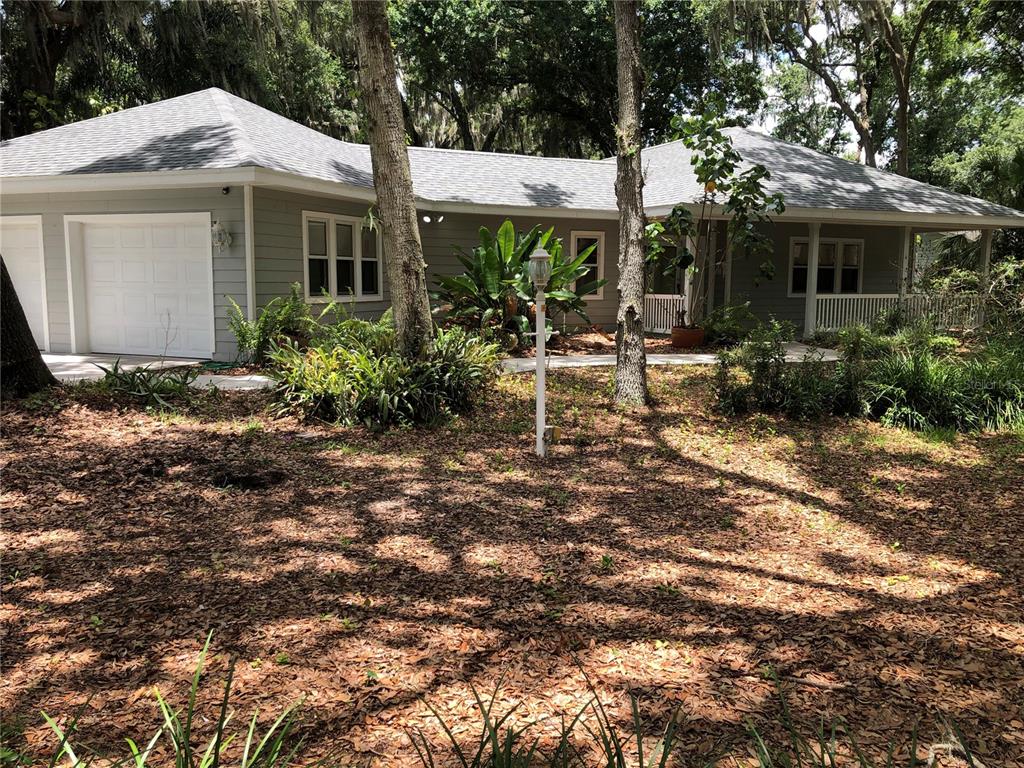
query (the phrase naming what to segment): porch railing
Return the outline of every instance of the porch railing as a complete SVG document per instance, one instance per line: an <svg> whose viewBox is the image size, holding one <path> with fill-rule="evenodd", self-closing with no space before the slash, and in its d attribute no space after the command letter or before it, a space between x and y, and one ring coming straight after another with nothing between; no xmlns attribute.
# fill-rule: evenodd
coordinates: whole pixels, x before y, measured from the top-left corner
<svg viewBox="0 0 1024 768"><path fill-rule="evenodd" d="M816 303L816 325L818 330L834 330L859 323L868 324L882 313L901 306L904 317L911 320L923 317L931 317L943 329L962 329L978 327L981 315L981 296L968 294L938 296L909 294L902 298L897 294L843 294L839 295L818 295Z"/></svg>
<svg viewBox="0 0 1024 768"><path fill-rule="evenodd" d="M685 296L673 294L645 294L644 301L644 323L647 330L651 332L669 334L673 325L677 325L677 317L680 311L685 309Z"/></svg>

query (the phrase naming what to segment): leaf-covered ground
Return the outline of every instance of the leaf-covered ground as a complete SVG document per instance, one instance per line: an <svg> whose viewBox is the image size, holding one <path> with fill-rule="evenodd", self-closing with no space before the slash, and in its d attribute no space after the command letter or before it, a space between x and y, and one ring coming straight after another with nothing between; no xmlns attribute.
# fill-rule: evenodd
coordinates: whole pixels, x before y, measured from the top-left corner
<svg viewBox="0 0 1024 768"><path fill-rule="evenodd" d="M303 728L315 753L341 749L354 764L395 765L411 758L406 727L440 736L423 696L470 735L471 684L488 689L503 674L502 707L519 701L518 721L575 711L588 697L581 666L615 716L626 719L631 688L654 730L679 707L684 755L749 757L744 723L766 723L780 711L769 670L778 676L797 720L812 724L833 714L847 718L861 745L878 755L919 721L925 743L942 738L941 717L956 721L986 766L1022 766L1024 750L1024 444L1016 436L924 437L859 421L803 425L762 417L728 420L709 408L708 371L656 369L650 373L658 405L637 415L611 409L607 371L553 371L551 417L566 433L544 465L532 456L532 378L506 376L479 414L443 428L378 434L271 420L257 395L207 401L190 415L167 416L64 396L32 408L6 407L3 416L3 669L0 704L6 732L35 746L50 740L39 710L65 718L83 706L82 739L101 750L156 729L155 685L179 704L206 632L215 633L203 706L214 704L229 655L238 656L234 704L241 716L258 708L268 717L304 696Z"/></svg>

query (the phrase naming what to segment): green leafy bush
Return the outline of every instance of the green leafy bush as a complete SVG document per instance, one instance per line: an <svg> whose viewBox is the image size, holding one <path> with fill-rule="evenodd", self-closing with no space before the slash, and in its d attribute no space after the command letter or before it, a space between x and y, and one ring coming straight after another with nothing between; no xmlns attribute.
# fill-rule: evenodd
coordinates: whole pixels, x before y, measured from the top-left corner
<svg viewBox="0 0 1024 768"><path fill-rule="evenodd" d="M897 350L876 361L869 374L867 383L869 412L884 424L915 429L953 428L963 432L984 429L1024 429L1024 351L1020 347L992 344L965 359L937 355L927 350Z"/></svg>
<svg viewBox="0 0 1024 768"><path fill-rule="evenodd" d="M887 337L862 326L845 329L839 333L840 362L828 363L812 353L800 363L784 363L785 332L779 324L773 322L754 332L739 349L721 354L715 380L718 407L726 413L779 412L798 419L815 419L828 414L845 416L865 414L889 426L903 426L920 430L950 428L962 431L985 429L1024 429L1024 347L1011 341L992 342L965 359L952 354L956 340L937 334L926 324L919 323L904 327Z"/></svg>
<svg viewBox="0 0 1024 768"><path fill-rule="evenodd" d="M705 337L708 344L720 346L733 346L744 340L759 323L750 309L750 302L719 307L708 313L701 325L705 331Z"/></svg>
<svg viewBox="0 0 1024 768"><path fill-rule="evenodd" d="M595 246L586 249L573 258L566 254L561 239L553 236L553 228L543 231L537 225L527 232L516 232L511 220L505 220L494 235L485 226L479 229L480 244L468 252L458 248L456 255L465 270L461 275L436 277L437 290L431 296L440 303L439 310L450 323L487 334L511 338L517 344L524 344L531 329L535 291L528 269L530 255L540 246L550 253L552 269L545 293L549 317L556 315L575 314L589 323L584 298L600 289L607 281L602 279L575 285L589 270L583 265Z"/></svg>
<svg viewBox="0 0 1024 768"><path fill-rule="evenodd" d="M361 424L380 429L395 425L431 423L472 408L496 375L499 347L459 328L438 329L433 350L426 360L408 360L399 355L393 348L393 330L386 320L371 322L349 318L331 331L331 345L315 345L305 350L292 343L281 344L271 352L272 365L270 372L277 382L277 391L283 410L297 412L306 417L347 425Z"/></svg>
<svg viewBox="0 0 1024 768"><path fill-rule="evenodd" d="M118 357L110 367L96 364L105 373L98 383L100 389L127 395L144 401L147 405L165 408L172 408L172 399L187 400L190 395L190 387L199 375L199 369L195 366L164 368L153 364L131 368L125 368Z"/></svg>
<svg viewBox="0 0 1024 768"><path fill-rule="evenodd" d="M316 323L303 296L301 286L297 283L293 283L288 297L276 297L261 308L253 321L248 320L245 313L233 298L229 297L228 326L237 341L239 361L262 365L267 361L272 345L283 337L295 339L308 338Z"/></svg>

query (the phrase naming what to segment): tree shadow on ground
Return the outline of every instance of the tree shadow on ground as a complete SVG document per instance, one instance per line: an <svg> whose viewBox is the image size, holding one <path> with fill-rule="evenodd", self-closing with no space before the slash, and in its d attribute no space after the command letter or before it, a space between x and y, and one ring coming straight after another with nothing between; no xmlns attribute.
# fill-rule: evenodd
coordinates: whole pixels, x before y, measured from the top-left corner
<svg viewBox="0 0 1024 768"><path fill-rule="evenodd" d="M796 718L814 724L822 712L846 716L868 749L878 752L921 717L935 731L938 716L950 717L983 743L979 756L1008 765L1021 754L1012 725L1024 696L1019 609L1022 595L1020 562L1007 547L1022 522L1011 501L1022 475L1008 442L979 437L952 449L850 421L807 425L722 420L708 409L699 371L657 372L660 406L637 417L611 409L605 391L606 371L553 373L551 413L570 437L543 463L531 455L529 381L507 378L482 412L442 428L374 434L261 419L156 418L136 410L106 411L71 405L51 414L5 413L4 442L6 670L0 704L26 724L27 739L45 738L34 712L69 713L93 694L81 728L103 748L155 726L152 685L179 699L203 636L214 630L213 679L229 654L239 657L235 704L243 712L260 707L268 717L304 695L309 743L318 752L342 745L367 761L409 759L406 726L440 735L421 696L465 724L471 716L470 682L485 689L504 673L503 700L522 700L524 718L574 711L589 697L580 664L616 716L628 721L628 690L642 691L653 731L677 705L685 715L682 750L694 756L743 751L746 717L765 722L780 712L767 669L780 675ZM224 466L277 478L250 491L223 485Z"/></svg>

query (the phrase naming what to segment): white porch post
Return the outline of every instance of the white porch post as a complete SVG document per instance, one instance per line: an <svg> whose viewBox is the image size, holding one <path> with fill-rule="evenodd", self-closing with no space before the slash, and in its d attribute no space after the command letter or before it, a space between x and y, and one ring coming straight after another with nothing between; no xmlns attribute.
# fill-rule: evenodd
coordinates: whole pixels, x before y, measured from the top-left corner
<svg viewBox="0 0 1024 768"><path fill-rule="evenodd" d="M246 293L246 316L249 321L255 320L256 314L255 244L254 232L253 187L250 183L243 186L244 196L244 237L245 259Z"/></svg>
<svg viewBox="0 0 1024 768"><path fill-rule="evenodd" d="M686 242L686 246L690 253L694 255L694 262L692 266L684 271L684 285L683 294L685 299L686 317L686 322L691 325L695 320L693 314L695 295L695 288L693 276L693 267L699 267L699 263L697 259L698 250L697 245L693 238L687 238Z"/></svg>
<svg viewBox="0 0 1024 768"><path fill-rule="evenodd" d="M718 229L717 222L713 222L709 235L707 247L708 251L708 256L707 260L709 269L707 285L708 295L706 306L707 313L713 312L715 305L715 295L717 264L717 237Z"/></svg>
<svg viewBox="0 0 1024 768"><path fill-rule="evenodd" d="M725 259L724 268L723 305L728 306L731 300L732 276L732 251L731 242L726 238L724 258Z"/></svg>
<svg viewBox="0 0 1024 768"><path fill-rule="evenodd" d="M989 229L985 229L982 233L981 248L981 258L979 274L980 301L977 320L979 325L983 325L984 321L985 304L990 286L990 266L993 237L993 230Z"/></svg>
<svg viewBox="0 0 1024 768"><path fill-rule="evenodd" d="M982 231L981 250L981 260L979 274L980 287L983 294L987 292L989 287L991 254L993 238L993 230L987 229Z"/></svg>
<svg viewBox="0 0 1024 768"><path fill-rule="evenodd" d="M908 288L909 279L908 277L912 251L912 232L911 228L906 226L901 228L900 251L899 256L898 287L899 302L902 307Z"/></svg>
<svg viewBox="0 0 1024 768"><path fill-rule="evenodd" d="M804 336L809 337L813 335L816 329L816 308L817 294L816 290L818 269L820 237L820 222L809 223L807 283L805 297Z"/></svg>

